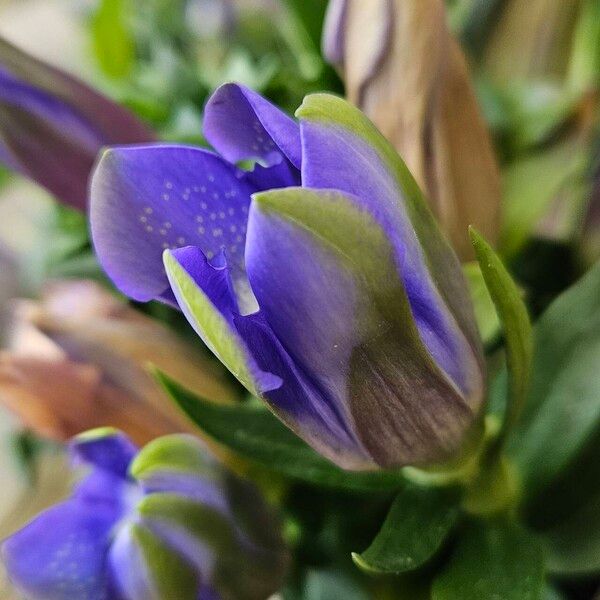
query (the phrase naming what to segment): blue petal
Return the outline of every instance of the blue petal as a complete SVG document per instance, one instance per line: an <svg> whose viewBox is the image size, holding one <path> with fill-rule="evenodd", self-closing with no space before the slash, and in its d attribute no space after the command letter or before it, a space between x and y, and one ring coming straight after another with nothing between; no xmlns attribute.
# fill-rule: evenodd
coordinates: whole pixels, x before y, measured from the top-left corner
<svg viewBox="0 0 600 600"><path fill-rule="evenodd" d="M94 470L75 486L71 497L73 498L92 505L104 505L114 510L118 513L122 515L126 514L135 498L141 493L133 483L111 472L101 469Z"/></svg>
<svg viewBox="0 0 600 600"><path fill-rule="evenodd" d="M115 515L113 511L97 507L92 509L84 503L73 500L57 506L43 513L31 523L5 541L2 547L3 560L10 578L16 587L27 597L41 600L114 600L109 591L109 583L106 571L106 562L110 533L115 523Z"/></svg>
<svg viewBox="0 0 600 600"><path fill-rule="evenodd" d="M282 154L295 167L299 170L301 162L301 148L299 131L297 123L257 93L242 85L230 83L222 86L211 96L205 108L203 132L205 136L214 148L224 157L231 162L254 158L263 160L267 165L279 164Z"/></svg>
<svg viewBox="0 0 600 600"><path fill-rule="evenodd" d="M188 246L183 248L176 249L171 252L176 259L188 274L199 286L206 295L210 301L229 323L232 324L233 314L239 311L229 270L227 267L225 255L221 252L211 264L202 250L195 246Z"/></svg>
<svg viewBox="0 0 600 600"><path fill-rule="evenodd" d="M253 170L244 173L242 179L252 185L255 190L260 191L284 187L298 186L301 182L300 171L294 167L286 160L280 160L279 162L268 167L264 167L258 163L255 164Z"/></svg>
<svg viewBox="0 0 600 600"><path fill-rule="evenodd" d="M50 122L58 129L63 129L68 132L74 142L78 144L82 150L89 152L92 156L96 154L103 142L103 138L99 131L95 128L93 123L85 119L74 108L58 98L17 78L0 65L0 102L15 106L37 117Z"/></svg>
<svg viewBox="0 0 600 600"><path fill-rule="evenodd" d="M198 148L166 145L112 149L104 154L93 176L91 190L91 227L94 244L102 266L121 291L138 301L146 301L166 295L172 299L162 260L163 250L197 244L210 260L226 249L234 280L243 275L243 256L248 208L251 193L256 189L242 179L242 172L212 153Z"/></svg>
<svg viewBox="0 0 600 600"><path fill-rule="evenodd" d="M204 586L201 591L198 600L221 600L221 596L210 586Z"/></svg>
<svg viewBox="0 0 600 600"><path fill-rule="evenodd" d="M346 468L358 470L374 466L372 461L352 431L336 403L322 386L299 368L277 338L261 313L237 318L234 323L259 367L281 378L281 385L264 391L262 395L274 412L287 426L319 452L337 464Z"/></svg>
<svg viewBox="0 0 600 600"><path fill-rule="evenodd" d="M96 157L102 146L117 143L139 143L154 140L154 136L133 114L67 74L29 56L4 40L0 40L0 161L32 179L47 189L60 200L82 210L87 207L88 179Z"/></svg>
<svg viewBox="0 0 600 600"><path fill-rule="evenodd" d="M113 474L126 480L129 466L137 453L137 448L126 435L119 431L102 429L93 431L81 435L74 438L70 445L71 454L76 462L82 462Z"/></svg>

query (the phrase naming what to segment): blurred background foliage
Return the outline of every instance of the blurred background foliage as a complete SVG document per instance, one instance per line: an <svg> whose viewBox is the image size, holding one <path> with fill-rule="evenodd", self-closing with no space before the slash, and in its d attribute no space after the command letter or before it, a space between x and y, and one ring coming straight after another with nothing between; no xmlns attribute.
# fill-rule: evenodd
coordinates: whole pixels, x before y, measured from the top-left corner
<svg viewBox="0 0 600 600"><path fill-rule="evenodd" d="M501 165L503 197L499 250L522 286L534 318L600 258L600 1L596 0L447 0L450 25L466 51L479 101ZM320 47L326 0L0 0L0 34L29 52L72 73L132 109L156 130L160 139L202 144L202 108L209 94L222 82L236 80L256 89L293 114L305 94L322 89L343 94L342 82L322 57ZM17 297L38 298L47 280L58 278L92 279L105 282L91 249L84 216L56 203L42 189L0 168L0 336L5 333L7 300ZM332 558L366 546L374 534L371 526L382 519L390 499L325 492L299 485L285 491L288 496L287 534L306 569L293 575L286 598L310 600L398 598L392 581L377 580L375 592L362 591L363 576L347 561L340 565ZM47 484L65 465L57 444L41 443L7 413L0 418L2 493L0 504L0 532L11 530L67 489ZM498 334L497 320L476 272L468 271L484 336L491 349ZM174 326L182 335L191 335L180 316L164 306L152 304L140 308ZM564 585L571 598L590 598L598 582L586 579ZM410 600L420 599L420 580L404 581ZM36 498L36 506L22 507L24 498ZM586 451L592 456L599 443L593 439ZM558 592L548 591L548 598L561 598ZM0 598L9 598L11 593L0 589ZM312 507L323 506L317 515Z"/></svg>

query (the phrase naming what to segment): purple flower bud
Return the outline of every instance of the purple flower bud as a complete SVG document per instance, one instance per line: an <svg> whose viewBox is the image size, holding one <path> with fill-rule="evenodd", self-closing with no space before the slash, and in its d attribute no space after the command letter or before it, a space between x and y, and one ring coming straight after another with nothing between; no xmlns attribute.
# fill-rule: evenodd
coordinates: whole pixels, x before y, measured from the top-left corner
<svg viewBox="0 0 600 600"><path fill-rule="evenodd" d="M70 76L27 55L0 38L0 162L39 183L63 202L81 210L86 209L88 178L97 155L102 146L119 143L136 143L152 141L155 136L131 113Z"/></svg>
<svg viewBox="0 0 600 600"><path fill-rule="evenodd" d="M211 350L251 392L263 398L279 418L317 450L344 468L357 469L438 463L458 451L477 416L484 397L483 359L472 310L459 262L438 229L412 177L391 146L359 111L339 98L320 94L307 97L294 122L257 94L241 86L228 84L216 91L206 106L204 134L219 154L187 146L162 145L111 149L102 156L91 185L91 228L96 250L105 270L123 292L140 301L158 298L179 307ZM253 171L244 172L233 164L248 157L259 161Z"/></svg>
<svg viewBox="0 0 600 600"><path fill-rule="evenodd" d="M207 456L198 441L190 436L174 435L155 440L139 452L125 436L114 430L96 430L75 438L71 448L75 462L91 467L91 471L77 486L69 499L45 512L3 543L2 556L11 580L20 592L30 600L147 600L151 598L176 598L180 600L216 600L221 599L264 600L280 586L287 562L287 553L280 538L276 520L253 488L220 470Z"/></svg>

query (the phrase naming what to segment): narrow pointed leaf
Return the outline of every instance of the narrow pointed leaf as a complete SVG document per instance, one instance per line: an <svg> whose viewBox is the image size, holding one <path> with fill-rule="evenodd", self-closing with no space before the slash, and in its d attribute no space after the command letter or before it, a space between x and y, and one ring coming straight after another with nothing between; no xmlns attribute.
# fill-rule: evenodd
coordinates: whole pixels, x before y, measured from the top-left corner
<svg viewBox="0 0 600 600"><path fill-rule="evenodd" d="M405 480L399 472L382 471L372 472L352 472L344 471L318 454L289 430L271 413L260 406L244 404L220 406L202 399L185 390L163 374L156 374L159 380L173 399L190 418L209 436L221 444L266 468L292 478L323 486L353 490L379 490L399 488Z"/></svg>
<svg viewBox="0 0 600 600"><path fill-rule="evenodd" d="M483 276L504 330L509 380L509 389L505 414L500 440L505 439L518 420L526 400L533 354L532 330L526 307L514 282L499 258L488 243L471 227L470 235Z"/></svg>
<svg viewBox="0 0 600 600"><path fill-rule="evenodd" d="M441 547L458 519L459 514L457 493L453 490L445 488L425 488L408 485L397 496L380 531L368 549L361 554L353 554L353 560L359 567L368 572L381 573L394 573L399 574L417 569L431 559Z"/></svg>

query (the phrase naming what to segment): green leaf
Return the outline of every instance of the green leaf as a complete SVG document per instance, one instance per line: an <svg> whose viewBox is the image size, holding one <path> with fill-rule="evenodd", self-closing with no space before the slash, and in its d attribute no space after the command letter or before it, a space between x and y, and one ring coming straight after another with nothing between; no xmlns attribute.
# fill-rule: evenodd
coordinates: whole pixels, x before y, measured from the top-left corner
<svg viewBox="0 0 600 600"><path fill-rule="evenodd" d="M505 340L507 368L509 376L509 389L502 430L499 436L500 441L504 440L516 424L522 411L527 395L533 350L531 327L527 311L517 287L499 258L488 244L472 227L470 233L471 239L487 288L494 303L504 331Z"/></svg>
<svg viewBox="0 0 600 600"><path fill-rule="evenodd" d="M568 518L562 523L543 534L548 550L548 567L551 572L563 575L577 576L594 574L600 571L600 493L586 505Z"/></svg>
<svg viewBox="0 0 600 600"><path fill-rule="evenodd" d="M493 341L500 332L501 325L493 302L487 289L480 266L475 262L471 262L463 265L463 271L468 283L476 319L481 337L484 343L489 343Z"/></svg>
<svg viewBox="0 0 600 600"><path fill-rule="evenodd" d="M507 522L495 522L473 521L463 531L448 565L434 581L432 589L432 600L537 600L541 598L544 584L544 558L542 548L538 540L515 523Z"/></svg>
<svg viewBox="0 0 600 600"><path fill-rule="evenodd" d="M95 55L102 69L106 75L117 79L126 77L131 71L134 64L135 56L134 41L125 23L124 6L124 0L102 0L93 18L91 26Z"/></svg>
<svg viewBox="0 0 600 600"><path fill-rule="evenodd" d="M313 43L314 49L320 48L323 25L327 3L323 0L285 0L285 3L303 25L310 37Z"/></svg>
<svg viewBox="0 0 600 600"><path fill-rule="evenodd" d="M579 282L560 296L541 317L535 328L535 355L532 370L531 384L525 409L509 446L509 453L520 471L524 490L530 500L550 485L573 463L591 440L600 426L600 262Z"/></svg>
<svg viewBox="0 0 600 600"><path fill-rule="evenodd" d="M414 570L426 563L441 547L458 519L458 494L453 490L446 488L427 488L407 485L396 497L381 529L368 549L361 554L353 553L353 561L363 570L374 573L401 573Z"/></svg>
<svg viewBox="0 0 600 600"><path fill-rule="evenodd" d="M581 101L580 93L575 93L560 83L542 82L528 82L522 85L515 85L504 91L507 108L510 114L510 152L512 156L525 153L529 149L540 146L546 142L573 117Z"/></svg>
<svg viewBox="0 0 600 600"><path fill-rule="evenodd" d="M318 454L289 430L271 413L260 405L252 404L218 405L199 398L183 388L163 374L158 373L157 377L168 393L190 418L195 423L211 438L248 459L266 468L296 479L319 485L343 489L372 491L399 488L404 482L403 476L398 472L381 471L369 472L354 472L344 471Z"/></svg>

